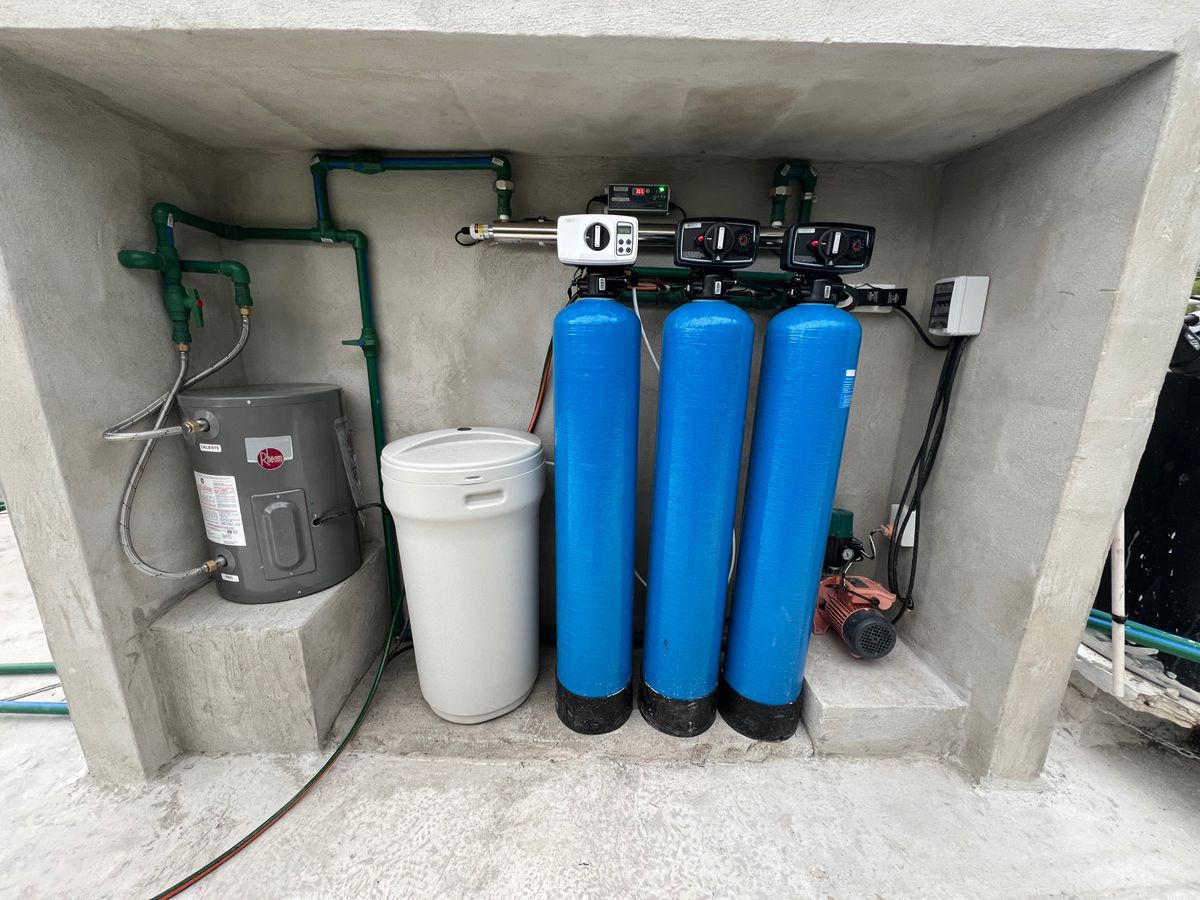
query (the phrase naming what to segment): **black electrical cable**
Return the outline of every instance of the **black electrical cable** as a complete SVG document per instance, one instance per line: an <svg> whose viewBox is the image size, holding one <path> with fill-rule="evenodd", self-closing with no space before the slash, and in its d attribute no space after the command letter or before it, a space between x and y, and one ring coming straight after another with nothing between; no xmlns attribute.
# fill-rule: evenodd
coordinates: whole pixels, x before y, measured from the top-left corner
<svg viewBox="0 0 1200 900"><path fill-rule="evenodd" d="M674 211L678 211L684 219L688 218L686 211L680 206L673 202L669 202L669 210Z"/></svg>
<svg viewBox="0 0 1200 900"><path fill-rule="evenodd" d="M897 306L893 308L905 317L915 330L923 342L930 348L941 351L947 351L951 348L951 343L939 344L931 340L922 327L906 308L902 306Z"/></svg>
<svg viewBox="0 0 1200 900"><path fill-rule="evenodd" d="M354 514L358 512L373 508L383 508L383 504L378 502L373 502L314 517L312 520L312 526L317 527L333 519Z"/></svg>
<svg viewBox="0 0 1200 900"><path fill-rule="evenodd" d="M471 238L470 237L470 227L464 227L455 232L454 239L459 246L466 247L471 247L478 246L479 242ZM464 242L459 237L464 235L468 236L468 240Z"/></svg>
<svg viewBox="0 0 1200 900"><path fill-rule="evenodd" d="M887 588L895 594L900 602L900 608L893 622L899 621L908 609L913 608L913 591L919 554L920 533L922 517L920 513L924 491L934 468L948 416L954 383L961 360L966 338L957 336L949 341L947 355L943 363L925 431L908 476L898 504L898 521L893 521L887 557ZM906 582L901 590L900 563L901 540L914 516L913 537Z"/></svg>
<svg viewBox="0 0 1200 900"><path fill-rule="evenodd" d="M607 202L607 195L596 195L589 199L585 207L585 214L590 212L590 208L593 203L602 202Z"/></svg>

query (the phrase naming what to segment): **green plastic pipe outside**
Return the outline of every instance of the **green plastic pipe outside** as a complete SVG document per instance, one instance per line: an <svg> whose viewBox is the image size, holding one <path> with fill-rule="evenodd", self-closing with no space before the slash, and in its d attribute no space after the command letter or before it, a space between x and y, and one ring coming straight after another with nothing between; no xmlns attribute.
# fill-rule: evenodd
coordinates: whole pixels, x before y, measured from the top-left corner
<svg viewBox="0 0 1200 900"><path fill-rule="evenodd" d="M787 189L792 182L798 182L801 192L797 223L810 222L817 179L816 172L807 161L787 161L779 164L774 171L771 198L771 227L782 227L786 213Z"/></svg>
<svg viewBox="0 0 1200 900"><path fill-rule="evenodd" d="M0 714L27 714L68 716L69 712L68 705L63 702L4 701L0 701Z"/></svg>
<svg viewBox="0 0 1200 900"><path fill-rule="evenodd" d="M0 664L0 676L13 676L37 674L53 674L57 671L54 662L21 662L19 663L6 663Z"/></svg>
<svg viewBox="0 0 1200 900"><path fill-rule="evenodd" d="M1128 642L1153 649L1195 662L1200 662L1200 643L1129 620L1125 624L1125 635ZM1087 625L1090 629L1107 634L1111 634L1112 626L1111 615L1102 611L1093 609L1089 615Z"/></svg>

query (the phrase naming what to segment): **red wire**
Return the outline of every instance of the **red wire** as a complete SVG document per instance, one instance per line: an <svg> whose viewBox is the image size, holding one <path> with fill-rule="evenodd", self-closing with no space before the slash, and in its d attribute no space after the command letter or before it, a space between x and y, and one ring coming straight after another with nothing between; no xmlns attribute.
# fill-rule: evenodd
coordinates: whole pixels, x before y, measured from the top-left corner
<svg viewBox="0 0 1200 900"><path fill-rule="evenodd" d="M542 408L551 368L553 353L553 346L552 342L548 348L545 362L543 368L539 389L527 431L533 433L539 419Z"/></svg>

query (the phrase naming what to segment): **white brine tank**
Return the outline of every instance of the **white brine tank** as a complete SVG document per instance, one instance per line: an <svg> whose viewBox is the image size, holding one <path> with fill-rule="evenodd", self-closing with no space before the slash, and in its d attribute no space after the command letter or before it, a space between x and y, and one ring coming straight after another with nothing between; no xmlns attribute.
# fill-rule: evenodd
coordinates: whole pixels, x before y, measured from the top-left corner
<svg viewBox="0 0 1200 900"><path fill-rule="evenodd" d="M470 724L495 718L517 708L531 692L538 670L538 506L544 490L544 458L540 439L529 433L497 428L476 427L441 430L412 436L388 444L381 456L384 499L395 521L421 691L433 711L448 721Z"/></svg>

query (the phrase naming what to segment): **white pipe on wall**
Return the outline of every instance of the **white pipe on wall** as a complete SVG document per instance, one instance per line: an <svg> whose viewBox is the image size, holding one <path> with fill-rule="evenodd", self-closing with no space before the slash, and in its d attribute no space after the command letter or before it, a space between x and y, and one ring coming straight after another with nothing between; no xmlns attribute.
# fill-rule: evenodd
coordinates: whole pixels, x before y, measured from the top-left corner
<svg viewBox="0 0 1200 900"><path fill-rule="evenodd" d="M1125 615L1125 543L1124 508L1118 519L1112 540L1110 570L1112 627L1111 631L1112 645L1112 695L1118 698L1124 697L1125 689L1125 627L1123 622Z"/></svg>

